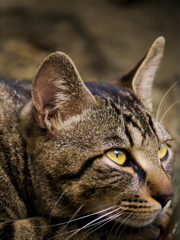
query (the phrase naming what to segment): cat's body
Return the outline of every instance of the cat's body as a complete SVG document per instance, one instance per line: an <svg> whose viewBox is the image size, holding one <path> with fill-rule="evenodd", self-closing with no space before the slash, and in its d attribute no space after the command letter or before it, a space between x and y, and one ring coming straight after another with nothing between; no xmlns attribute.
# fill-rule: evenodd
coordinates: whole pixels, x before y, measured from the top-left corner
<svg viewBox="0 0 180 240"><path fill-rule="evenodd" d="M173 172L173 166L172 151L169 144L170 136L163 126L152 116L151 89L153 78L163 51L164 39L158 38L145 59L115 85L110 83L88 83L84 85L75 67L69 58L61 53L54 53L43 62L33 82L32 89L32 102L30 94L30 82L9 83L5 80L1 80L0 105L0 179L1 183L0 196L0 239L91 239L95 240L106 239L159 239L168 220L167 208L173 195L173 189L171 183ZM128 88L124 88L126 79Z"/></svg>

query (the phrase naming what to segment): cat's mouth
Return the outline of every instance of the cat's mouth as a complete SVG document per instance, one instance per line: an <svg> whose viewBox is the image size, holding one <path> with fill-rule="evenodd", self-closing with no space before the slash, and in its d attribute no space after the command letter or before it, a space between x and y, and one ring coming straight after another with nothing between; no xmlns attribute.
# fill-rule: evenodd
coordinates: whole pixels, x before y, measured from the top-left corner
<svg viewBox="0 0 180 240"><path fill-rule="evenodd" d="M139 218L135 218L128 221L127 220L127 224L125 220L124 223L125 224L126 224L133 227L142 227L148 225L153 222L156 217L156 214L155 216L149 217Z"/></svg>

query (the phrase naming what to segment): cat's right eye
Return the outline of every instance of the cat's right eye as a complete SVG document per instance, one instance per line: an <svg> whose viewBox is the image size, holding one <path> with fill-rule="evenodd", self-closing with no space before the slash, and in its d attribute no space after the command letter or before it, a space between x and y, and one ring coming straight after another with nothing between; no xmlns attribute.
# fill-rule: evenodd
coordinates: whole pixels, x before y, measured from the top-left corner
<svg viewBox="0 0 180 240"><path fill-rule="evenodd" d="M167 159L168 155L168 150L167 145L165 142L161 144L159 148L158 153L159 158L161 161L165 161Z"/></svg>
<svg viewBox="0 0 180 240"><path fill-rule="evenodd" d="M107 157L116 163L120 165L123 165L126 161L127 158L125 150L121 149L121 150L112 149L106 152Z"/></svg>

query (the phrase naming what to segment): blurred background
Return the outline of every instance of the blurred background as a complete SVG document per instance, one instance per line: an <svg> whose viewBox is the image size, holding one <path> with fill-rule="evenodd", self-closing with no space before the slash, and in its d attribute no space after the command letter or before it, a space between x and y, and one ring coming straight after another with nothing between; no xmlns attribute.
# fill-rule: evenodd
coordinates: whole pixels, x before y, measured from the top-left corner
<svg viewBox="0 0 180 240"><path fill-rule="evenodd" d="M33 79L40 64L47 55L57 50L64 52L72 58L84 81L108 81L124 73L146 54L154 40L159 36L164 36L166 40L166 45L164 57L155 80L154 87L153 96L155 108L155 113L162 98L165 93L180 77L180 0L48 0L0 0L0 77L15 79ZM168 128L174 139L175 165L175 178L174 182L176 191L174 202L176 203L179 197L180 183L180 166L179 162L180 150L180 129L179 125L180 113L180 103L176 103L167 113L163 121L164 125ZM180 98L180 81L170 92L162 110L161 117L168 108Z"/></svg>

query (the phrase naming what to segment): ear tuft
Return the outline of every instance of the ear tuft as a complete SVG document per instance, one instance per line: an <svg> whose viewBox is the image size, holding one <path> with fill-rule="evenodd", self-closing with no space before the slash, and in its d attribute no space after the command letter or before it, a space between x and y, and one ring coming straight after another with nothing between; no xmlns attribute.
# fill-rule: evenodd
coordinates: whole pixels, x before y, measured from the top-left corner
<svg viewBox="0 0 180 240"><path fill-rule="evenodd" d="M44 60L39 69L33 81L32 88L32 94L35 111L35 114L40 125L45 128L46 127L50 128L50 122L49 120L53 117L61 116L62 121L63 121L72 116L79 114L81 114L83 110L96 102L94 97L86 87L83 82L73 62L68 56L60 52L56 52L51 54Z"/></svg>

